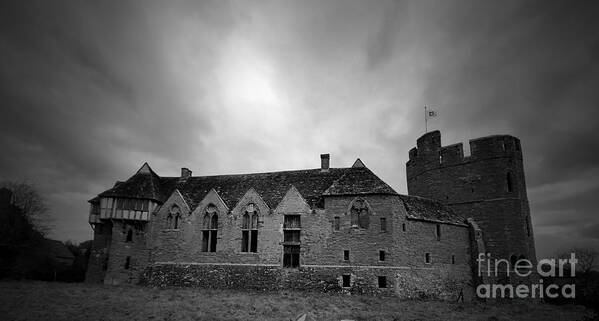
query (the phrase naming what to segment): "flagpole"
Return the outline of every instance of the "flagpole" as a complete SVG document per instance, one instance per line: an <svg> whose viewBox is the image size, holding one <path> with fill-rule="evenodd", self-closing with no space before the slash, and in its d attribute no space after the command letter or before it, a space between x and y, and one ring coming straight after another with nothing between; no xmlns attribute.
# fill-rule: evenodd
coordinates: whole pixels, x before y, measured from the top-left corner
<svg viewBox="0 0 599 321"><path fill-rule="evenodd" d="M425 126L425 135L428 131L427 122L427 108L428 107L424 106Z"/></svg>

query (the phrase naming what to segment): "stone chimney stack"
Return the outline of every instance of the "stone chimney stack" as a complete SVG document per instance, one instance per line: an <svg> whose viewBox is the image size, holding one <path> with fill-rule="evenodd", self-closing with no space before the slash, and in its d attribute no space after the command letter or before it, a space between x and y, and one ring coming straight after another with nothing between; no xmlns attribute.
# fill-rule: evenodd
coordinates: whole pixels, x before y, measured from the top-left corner
<svg viewBox="0 0 599 321"><path fill-rule="evenodd" d="M329 170L330 160L330 155L328 154L322 154L320 155L321 159L321 171L327 171Z"/></svg>
<svg viewBox="0 0 599 321"><path fill-rule="evenodd" d="M181 168L181 178L188 178L192 176L192 171L187 168Z"/></svg>

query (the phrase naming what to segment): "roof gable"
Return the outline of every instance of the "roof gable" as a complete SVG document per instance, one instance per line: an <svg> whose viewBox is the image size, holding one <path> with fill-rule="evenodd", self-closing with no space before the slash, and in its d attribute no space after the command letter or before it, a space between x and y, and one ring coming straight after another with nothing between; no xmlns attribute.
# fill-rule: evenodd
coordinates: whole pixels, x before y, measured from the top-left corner
<svg viewBox="0 0 599 321"><path fill-rule="evenodd" d="M117 184L112 188L100 194L101 197L118 197L137 198L150 199L162 202L173 192L169 191L168 195L164 195L161 190L161 178L151 169L147 163L143 163L145 164L131 177L123 183Z"/></svg>
<svg viewBox="0 0 599 321"><path fill-rule="evenodd" d="M281 201L276 207L275 212L282 213L307 213L311 211L311 209L309 205L296 188L292 185L287 192Z"/></svg>
<svg viewBox="0 0 599 321"><path fill-rule="evenodd" d="M352 167L341 177L332 184L322 195L351 195L374 194L387 194L396 195L397 193L387 184L366 167Z"/></svg>

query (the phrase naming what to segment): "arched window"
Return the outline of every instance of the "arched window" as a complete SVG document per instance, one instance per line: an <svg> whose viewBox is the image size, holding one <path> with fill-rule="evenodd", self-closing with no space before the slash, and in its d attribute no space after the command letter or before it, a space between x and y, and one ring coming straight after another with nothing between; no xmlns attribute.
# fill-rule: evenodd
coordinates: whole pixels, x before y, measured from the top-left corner
<svg viewBox="0 0 599 321"><path fill-rule="evenodd" d="M131 228L129 228L127 232L126 241L127 242L132 242L133 234L133 232Z"/></svg>
<svg viewBox="0 0 599 321"><path fill-rule="evenodd" d="M512 175L509 171L506 175L507 192L513 192L513 182Z"/></svg>
<svg viewBox="0 0 599 321"><path fill-rule="evenodd" d="M179 227L181 216L179 207L177 205L173 205L170 210L168 215L167 216L167 228L172 229L178 229Z"/></svg>
<svg viewBox="0 0 599 321"><path fill-rule="evenodd" d="M369 225L369 210L364 200L359 199L354 202L350 210L351 220L351 226L354 228L362 228L367 229Z"/></svg>
<svg viewBox="0 0 599 321"><path fill-rule="evenodd" d="M209 204L206 209L202 224L203 228L202 233L202 252L216 252L217 245L218 223L218 211L215 205Z"/></svg>
<svg viewBox="0 0 599 321"><path fill-rule="evenodd" d="M257 206L253 204L247 204L245 212L242 217L242 237L241 252L257 252L258 228L258 219L259 215Z"/></svg>

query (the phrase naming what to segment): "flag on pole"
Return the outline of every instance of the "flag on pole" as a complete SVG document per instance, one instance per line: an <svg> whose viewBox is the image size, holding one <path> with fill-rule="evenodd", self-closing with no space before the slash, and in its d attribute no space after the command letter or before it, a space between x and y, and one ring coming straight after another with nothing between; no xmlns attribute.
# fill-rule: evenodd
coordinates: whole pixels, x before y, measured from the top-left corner
<svg viewBox="0 0 599 321"><path fill-rule="evenodd" d="M428 119L429 118L437 117L438 113L437 115L437 111L432 110L428 110L426 115Z"/></svg>

